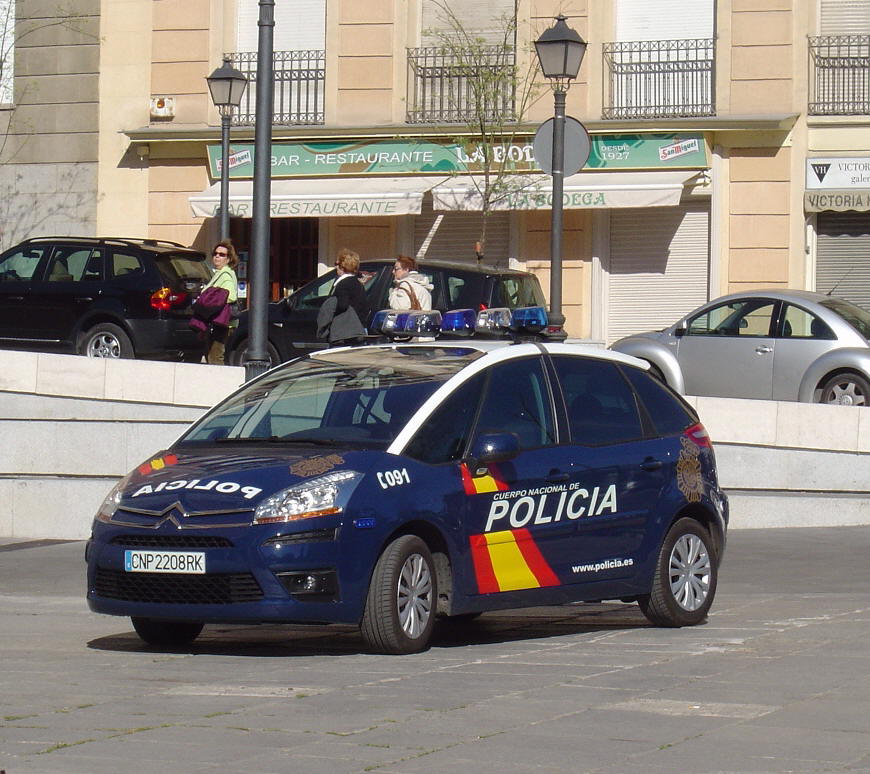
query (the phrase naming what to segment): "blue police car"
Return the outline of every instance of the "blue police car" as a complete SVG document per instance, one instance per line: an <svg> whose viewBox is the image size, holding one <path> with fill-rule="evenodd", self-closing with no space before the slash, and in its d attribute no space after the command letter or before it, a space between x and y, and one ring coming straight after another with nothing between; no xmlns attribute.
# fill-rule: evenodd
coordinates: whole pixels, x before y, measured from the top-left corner
<svg viewBox="0 0 870 774"><path fill-rule="evenodd" d="M87 548L89 608L99 613L129 616L140 638L154 645L179 645L194 640L205 623L356 623L371 650L400 654L425 649L437 618L464 617L490 610L608 599L637 602L650 621L666 627L702 623L714 598L728 519L727 499L719 487L711 442L690 405L651 375L643 362L611 351L531 338L521 342L480 340L473 336L417 342L402 341L321 351L277 367L243 386L192 426L174 445L141 464L113 489L99 509ZM379 313L378 326L385 332L426 332L426 313ZM473 333L475 320L448 312L441 324L456 336ZM499 323L497 311L487 310L481 319L523 333L521 312Z"/></svg>

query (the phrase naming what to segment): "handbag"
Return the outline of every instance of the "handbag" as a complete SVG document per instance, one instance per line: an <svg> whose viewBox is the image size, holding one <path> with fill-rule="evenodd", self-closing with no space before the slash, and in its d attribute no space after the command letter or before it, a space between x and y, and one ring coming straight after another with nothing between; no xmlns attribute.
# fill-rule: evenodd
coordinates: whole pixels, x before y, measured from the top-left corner
<svg viewBox="0 0 870 774"><path fill-rule="evenodd" d="M404 282L399 285L399 289L405 291L410 300L410 310L421 310L421 305L413 289L409 283Z"/></svg>
<svg viewBox="0 0 870 774"><path fill-rule="evenodd" d="M203 290L192 304L193 317L206 322L216 321L218 324L229 325L230 311L227 301L229 293L227 289L211 286ZM225 313L226 322L220 322L217 318Z"/></svg>

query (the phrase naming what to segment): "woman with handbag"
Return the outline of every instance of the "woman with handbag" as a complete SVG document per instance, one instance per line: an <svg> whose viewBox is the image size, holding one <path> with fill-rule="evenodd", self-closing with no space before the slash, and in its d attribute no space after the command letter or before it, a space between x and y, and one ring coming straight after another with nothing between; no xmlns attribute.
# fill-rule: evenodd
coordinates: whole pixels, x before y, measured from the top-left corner
<svg viewBox="0 0 870 774"><path fill-rule="evenodd" d="M226 342L231 328L238 324L231 314L231 307L238 299L238 283L235 270L238 265L238 256L231 240L225 239L214 246L212 257L215 272L204 287L203 292L208 288L218 288L227 290L226 306L212 319L205 332L205 351L207 363L223 365Z"/></svg>
<svg viewBox="0 0 870 774"><path fill-rule="evenodd" d="M399 255L396 259L393 269L393 287L389 290L388 302L391 309L398 310L421 310L428 311L432 309L431 293L433 286L427 276L417 271L417 264L414 258L404 255Z"/></svg>

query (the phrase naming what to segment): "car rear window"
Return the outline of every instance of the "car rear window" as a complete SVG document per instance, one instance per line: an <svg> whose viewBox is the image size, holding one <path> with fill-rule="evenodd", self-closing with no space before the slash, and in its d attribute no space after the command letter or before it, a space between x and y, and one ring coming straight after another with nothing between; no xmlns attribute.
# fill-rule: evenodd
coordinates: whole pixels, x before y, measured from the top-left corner
<svg viewBox="0 0 870 774"><path fill-rule="evenodd" d="M204 257L188 253L167 253L155 255L155 261L161 275L170 285L180 281L186 281L207 282L210 278L212 272Z"/></svg>
<svg viewBox="0 0 870 774"><path fill-rule="evenodd" d="M640 397L652 420L658 433L662 435L676 435L681 433L688 427L698 421L688 406L657 379L648 372L629 366L624 366L622 370Z"/></svg>
<svg viewBox="0 0 870 774"><path fill-rule="evenodd" d="M844 319L864 337L870 340L870 312L854 304L843 299L830 297L821 301L820 304L834 312Z"/></svg>

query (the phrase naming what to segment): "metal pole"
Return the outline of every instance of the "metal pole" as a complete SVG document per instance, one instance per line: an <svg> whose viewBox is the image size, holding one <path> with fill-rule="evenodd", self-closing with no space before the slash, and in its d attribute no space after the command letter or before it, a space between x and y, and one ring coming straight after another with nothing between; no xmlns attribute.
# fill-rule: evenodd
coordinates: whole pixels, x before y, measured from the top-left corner
<svg viewBox="0 0 870 774"><path fill-rule="evenodd" d="M565 321L562 311L562 240L564 164L564 141L566 96L565 91L557 88L554 94L555 109L554 114L552 157L552 176L551 235L550 250L551 254L550 297L550 309L548 317L548 327L562 329Z"/></svg>
<svg viewBox="0 0 870 774"><path fill-rule="evenodd" d="M221 239L228 239L230 235L229 190L229 166L230 108L221 108L221 156L222 160L221 167L220 212L220 231Z"/></svg>
<svg viewBox="0 0 870 774"><path fill-rule="evenodd" d="M246 381L268 370L270 364L267 349L267 336L269 293L271 150L271 136L273 117L273 37L275 0L259 0L259 28L256 81L255 150L254 161L252 235L249 276L249 340L245 363Z"/></svg>

